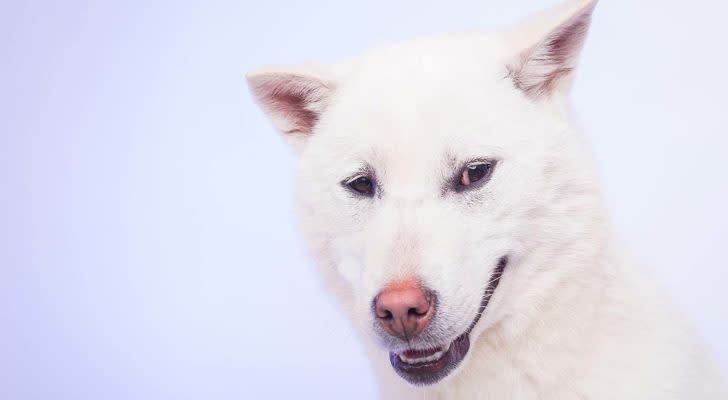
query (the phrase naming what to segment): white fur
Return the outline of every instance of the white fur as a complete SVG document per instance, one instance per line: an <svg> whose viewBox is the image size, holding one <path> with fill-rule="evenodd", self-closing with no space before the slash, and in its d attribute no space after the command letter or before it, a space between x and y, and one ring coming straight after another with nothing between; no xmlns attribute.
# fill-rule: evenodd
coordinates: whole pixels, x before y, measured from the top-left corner
<svg viewBox="0 0 728 400"><path fill-rule="evenodd" d="M308 245L329 286L361 334L375 366L382 398L514 399L728 399L719 370L691 329L612 234L589 149L579 128L573 123L566 103L570 73L549 89L526 93L514 86L514 69L532 84L562 65L551 65L541 46L568 22L592 12L593 0L572 1L515 29L491 34L458 34L422 39L371 51L360 57L307 75L305 68L265 70L249 75L254 89L267 79L279 79L281 73L304 78L307 91L317 94L310 107L320 113L313 133L295 132L300 156L298 198L301 226ZM483 292L500 256L511 258L495 294L471 334L471 349L457 370L434 386L414 387L397 376L388 361L386 343L375 331L370 302L387 283L414 276L439 293L438 313L433 323L439 335L452 340L466 330L477 312ZM442 187L459 162L477 157L500 159L491 181L476 191L453 194ZM374 170L382 193L373 199L355 197L340 183L367 163ZM263 104L282 132L289 126L284 116ZM563 61L573 69L583 37ZM319 86L331 91L323 102Z"/></svg>

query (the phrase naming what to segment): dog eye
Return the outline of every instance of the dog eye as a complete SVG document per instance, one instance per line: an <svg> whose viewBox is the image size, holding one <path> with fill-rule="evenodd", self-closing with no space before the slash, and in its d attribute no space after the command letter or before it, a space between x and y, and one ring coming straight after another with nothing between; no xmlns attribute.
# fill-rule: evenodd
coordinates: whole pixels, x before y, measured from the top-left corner
<svg viewBox="0 0 728 400"><path fill-rule="evenodd" d="M478 161L467 165L462 171L458 185L460 191L468 189L472 187L477 183L486 181L490 176L493 169L494 163L489 161Z"/></svg>
<svg viewBox="0 0 728 400"><path fill-rule="evenodd" d="M357 176L346 182L345 185L353 191L363 196L370 197L374 196L375 185L371 178L364 176Z"/></svg>

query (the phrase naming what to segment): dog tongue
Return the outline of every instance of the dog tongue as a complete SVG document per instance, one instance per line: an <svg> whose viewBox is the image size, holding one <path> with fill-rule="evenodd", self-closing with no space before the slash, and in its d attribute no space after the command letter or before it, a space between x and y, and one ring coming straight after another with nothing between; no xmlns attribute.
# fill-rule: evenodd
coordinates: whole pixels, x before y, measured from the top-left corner
<svg viewBox="0 0 728 400"><path fill-rule="evenodd" d="M408 350L400 354L407 358L412 359L424 358L433 355L438 352L442 350L441 348L433 348L435 349L419 350Z"/></svg>

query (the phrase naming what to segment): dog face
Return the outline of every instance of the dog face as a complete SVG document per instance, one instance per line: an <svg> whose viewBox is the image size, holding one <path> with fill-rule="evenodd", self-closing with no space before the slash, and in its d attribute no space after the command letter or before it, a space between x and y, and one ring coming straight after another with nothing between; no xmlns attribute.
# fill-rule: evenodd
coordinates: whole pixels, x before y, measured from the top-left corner
<svg viewBox="0 0 728 400"><path fill-rule="evenodd" d="M248 75L253 94L284 136L299 151L298 203L303 235L325 274L333 282L358 327L374 338L388 353L393 367L404 379L414 384L435 384L455 371L466 358L470 346L483 332L500 324L511 327L502 334L517 334L519 323L535 313L542 297L567 272L562 265L543 266L560 245L590 233L588 223L598 202L597 190L583 144L569 122L564 103L572 73L587 30L594 4L593 0L567 4L513 30L488 35L466 34L424 39L373 51L359 58L333 66L272 68Z"/></svg>

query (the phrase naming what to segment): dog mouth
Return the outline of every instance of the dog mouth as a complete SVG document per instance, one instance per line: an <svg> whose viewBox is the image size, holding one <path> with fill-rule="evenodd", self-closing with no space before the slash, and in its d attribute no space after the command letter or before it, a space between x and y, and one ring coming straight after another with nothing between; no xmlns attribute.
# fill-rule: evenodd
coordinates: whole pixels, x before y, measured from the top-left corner
<svg viewBox="0 0 728 400"><path fill-rule="evenodd" d="M458 367L469 351L470 345L470 334L482 316L492 296L500 282L501 277L508 261L507 257L503 257L499 261L498 265L494 271L484 293L477 313L467 330L451 342L425 349L408 349L399 353L390 352L389 357L394 370L405 380L416 385L433 385L447 376Z"/></svg>

